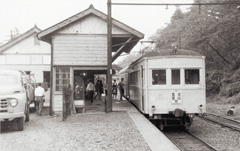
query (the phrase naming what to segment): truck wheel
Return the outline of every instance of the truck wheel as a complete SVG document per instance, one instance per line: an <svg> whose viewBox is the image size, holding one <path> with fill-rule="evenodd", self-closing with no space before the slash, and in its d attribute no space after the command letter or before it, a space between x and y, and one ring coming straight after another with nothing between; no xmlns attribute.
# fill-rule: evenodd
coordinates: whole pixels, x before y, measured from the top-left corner
<svg viewBox="0 0 240 151"><path fill-rule="evenodd" d="M25 108L25 113L26 119L25 117L25 122L29 122L30 117L29 116L30 112L30 108L28 103L26 103Z"/></svg>
<svg viewBox="0 0 240 151"><path fill-rule="evenodd" d="M24 129L24 117L20 117L22 118L18 118L17 125L18 130L21 131Z"/></svg>

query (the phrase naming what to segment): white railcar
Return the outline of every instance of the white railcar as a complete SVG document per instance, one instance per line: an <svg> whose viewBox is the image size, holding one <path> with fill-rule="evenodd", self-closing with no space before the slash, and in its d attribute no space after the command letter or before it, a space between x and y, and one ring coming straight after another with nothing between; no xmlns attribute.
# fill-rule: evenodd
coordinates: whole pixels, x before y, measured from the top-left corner
<svg viewBox="0 0 240 151"><path fill-rule="evenodd" d="M162 129L166 126L172 126L181 125L183 126L190 125L194 114L204 113L206 110L205 83L205 57L196 52L187 50L178 50L176 53L171 50L157 50L148 53L134 62L128 67L119 72L120 76L124 77L126 83L125 87L127 96L129 99L138 109L141 112L151 119L156 120L156 124Z"/></svg>

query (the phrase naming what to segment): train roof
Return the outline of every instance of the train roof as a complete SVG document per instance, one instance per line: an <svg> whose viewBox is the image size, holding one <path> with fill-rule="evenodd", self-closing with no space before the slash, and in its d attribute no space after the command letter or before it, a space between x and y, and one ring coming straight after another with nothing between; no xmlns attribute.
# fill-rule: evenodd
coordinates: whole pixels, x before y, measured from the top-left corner
<svg viewBox="0 0 240 151"><path fill-rule="evenodd" d="M179 57L177 56L182 57L180 56L185 57L205 57L199 53L195 51L187 50L183 49L179 49L175 52L174 53L173 49L156 49L158 50L151 51L145 54L141 57L136 60L129 65L130 66L134 64L140 60L144 59L145 58L157 58L164 57L162 58L169 57Z"/></svg>
<svg viewBox="0 0 240 151"><path fill-rule="evenodd" d="M148 54L143 55L143 57L150 57L165 56L202 56L201 54L195 51L187 50L183 49L179 49L175 52L174 53L173 49L159 49L154 51L153 51L146 53Z"/></svg>

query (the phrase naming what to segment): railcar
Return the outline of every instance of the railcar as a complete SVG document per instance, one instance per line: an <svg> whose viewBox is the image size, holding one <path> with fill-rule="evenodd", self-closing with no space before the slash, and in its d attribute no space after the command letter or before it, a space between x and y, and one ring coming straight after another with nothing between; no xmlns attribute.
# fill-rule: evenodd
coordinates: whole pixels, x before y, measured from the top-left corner
<svg viewBox="0 0 240 151"><path fill-rule="evenodd" d="M152 51L144 55L128 66L119 72L119 76L124 78L125 82L126 95L129 99L129 101L135 105L138 110L151 120L156 121L154 122L162 131L167 126L184 126L192 124L194 115L206 112L205 71L205 57L194 51L180 49L176 51L166 49L164 50L158 50Z"/></svg>

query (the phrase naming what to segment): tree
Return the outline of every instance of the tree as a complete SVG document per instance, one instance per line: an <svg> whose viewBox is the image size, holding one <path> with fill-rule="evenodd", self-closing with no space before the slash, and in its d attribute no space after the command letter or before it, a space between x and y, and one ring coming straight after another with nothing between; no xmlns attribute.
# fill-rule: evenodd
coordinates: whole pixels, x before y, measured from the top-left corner
<svg viewBox="0 0 240 151"><path fill-rule="evenodd" d="M15 28L11 30L11 35L9 36L11 36L10 40L17 38L20 34L20 32L18 28L17 27L13 27Z"/></svg>

